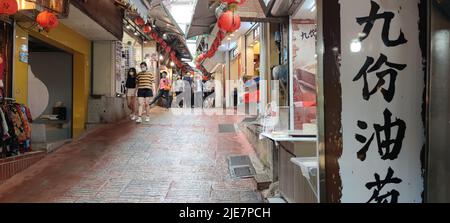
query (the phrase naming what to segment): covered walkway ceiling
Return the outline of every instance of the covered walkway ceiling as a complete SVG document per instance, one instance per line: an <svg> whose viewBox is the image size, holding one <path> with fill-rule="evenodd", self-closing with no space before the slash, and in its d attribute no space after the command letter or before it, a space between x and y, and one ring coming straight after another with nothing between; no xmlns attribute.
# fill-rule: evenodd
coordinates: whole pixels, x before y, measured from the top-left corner
<svg viewBox="0 0 450 223"><path fill-rule="evenodd" d="M177 52L177 57L183 59L192 60L193 58L187 46L184 32L180 28L175 20L169 11L164 5L170 3L170 0L128 0L131 2L140 2L139 6L145 5L147 9L147 13L150 20L148 21L159 34L169 45L173 49Z"/></svg>
<svg viewBox="0 0 450 223"><path fill-rule="evenodd" d="M247 0L244 4L238 7L237 13L244 22L284 22L286 19L286 15L290 14L289 10L296 4L304 0ZM210 33L214 27L217 20L215 13L215 10L218 5L215 1L207 0L197 0L194 15L190 26L186 34L187 38Z"/></svg>

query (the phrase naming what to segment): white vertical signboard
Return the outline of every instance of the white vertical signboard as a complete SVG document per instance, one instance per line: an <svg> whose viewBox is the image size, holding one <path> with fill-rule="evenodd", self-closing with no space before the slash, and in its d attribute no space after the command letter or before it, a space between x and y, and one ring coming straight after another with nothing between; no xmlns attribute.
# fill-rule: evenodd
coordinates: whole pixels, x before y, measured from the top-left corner
<svg viewBox="0 0 450 223"><path fill-rule="evenodd" d="M420 155L425 142L424 127L421 114L425 84L421 50L419 43L419 0L340 0L341 10L341 56L342 114L343 152L339 162L342 185L342 202L400 202L422 202L423 182Z"/></svg>

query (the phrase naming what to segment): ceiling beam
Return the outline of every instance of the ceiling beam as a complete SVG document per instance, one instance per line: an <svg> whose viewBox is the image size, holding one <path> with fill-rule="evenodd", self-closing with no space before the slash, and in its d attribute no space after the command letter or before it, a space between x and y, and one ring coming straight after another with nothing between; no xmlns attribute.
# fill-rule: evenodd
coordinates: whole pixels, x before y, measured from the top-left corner
<svg viewBox="0 0 450 223"><path fill-rule="evenodd" d="M271 11L274 5L276 0L270 0L267 6L265 4L264 0L259 0L260 5L266 17L270 17L271 15Z"/></svg>
<svg viewBox="0 0 450 223"><path fill-rule="evenodd" d="M289 15L294 15L298 12L305 1L306 0L294 0L292 4L289 9Z"/></svg>
<svg viewBox="0 0 450 223"><path fill-rule="evenodd" d="M245 17L241 17L241 21L244 22L252 22L269 23L285 23L289 22L289 17L285 16L287 17L275 17L261 18Z"/></svg>

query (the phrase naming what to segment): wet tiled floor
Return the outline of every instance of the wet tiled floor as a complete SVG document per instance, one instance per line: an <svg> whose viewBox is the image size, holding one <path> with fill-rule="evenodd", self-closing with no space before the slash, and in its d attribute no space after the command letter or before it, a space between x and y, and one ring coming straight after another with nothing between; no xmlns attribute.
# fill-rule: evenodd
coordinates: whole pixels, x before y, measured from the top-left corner
<svg viewBox="0 0 450 223"><path fill-rule="evenodd" d="M260 193L256 191L253 179L233 179L228 170L227 157L231 155L252 155L254 151L241 133L219 133L219 124L231 124L239 122L243 117L224 115L176 115L155 107L149 123L138 125L130 121L125 121L97 129L83 138L63 147L0 186L0 202L87 202L91 203L106 202L118 203L127 202L159 203L212 202L254 203L262 201Z"/></svg>

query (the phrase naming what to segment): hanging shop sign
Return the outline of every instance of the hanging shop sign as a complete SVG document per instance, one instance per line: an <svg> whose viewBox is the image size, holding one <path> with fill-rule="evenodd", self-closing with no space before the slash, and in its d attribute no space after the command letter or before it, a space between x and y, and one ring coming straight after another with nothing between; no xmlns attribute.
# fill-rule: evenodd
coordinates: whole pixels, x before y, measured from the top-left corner
<svg viewBox="0 0 450 223"><path fill-rule="evenodd" d="M326 31L324 35L325 45L330 48L326 50L324 69L324 83L330 83L331 89L323 86L329 92L324 95L326 103L337 106L335 102L341 100L342 109L340 113L330 108L331 113L325 125L327 131L334 131L334 142L327 141L327 191L329 199L337 199L341 202L392 203L421 203L424 186L423 170L421 159L425 145L425 128L423 120L424 104L426 47L422 49L425 31L423 24L427 17L422 14L426 0L393 1L373 0L332 0L324 2L324 24L324 31L328 27L336 32ZM341 131L337 129L336 119L340 116ZM339 79L331 84L332 78L336 76L339 72ZM340 28L333 28L337 21L340 22ZM334 56L340 50L340 58ZM336 72L332 72L333 67L337 67ZM341 38L336 42L336 36ZM340 47L334 44L340 42ZM341 134L341 139L337 138Z"/></svg>

